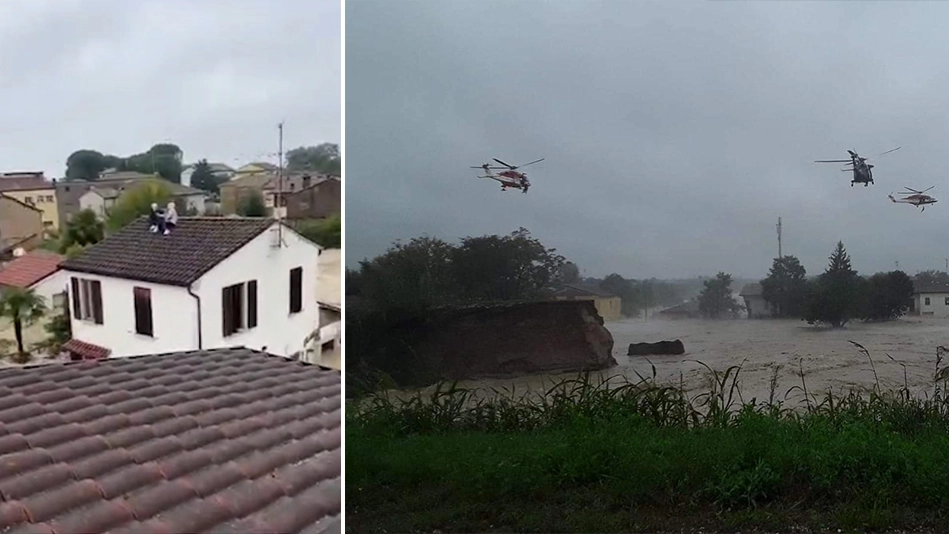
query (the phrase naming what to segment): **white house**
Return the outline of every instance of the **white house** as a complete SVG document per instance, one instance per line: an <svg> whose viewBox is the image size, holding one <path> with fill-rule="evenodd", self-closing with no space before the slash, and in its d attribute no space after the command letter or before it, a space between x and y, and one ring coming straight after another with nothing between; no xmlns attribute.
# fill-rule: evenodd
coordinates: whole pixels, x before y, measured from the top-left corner
<svg viewBox="0 0 949 534"><path fill-rule="evenodd" d="M749 283L744 285L738 296L743 300L749 318L762 318L771 317L773 309L763 297L762 287L760 283Z"/></svg>
<svg viewBox="0 0 949 534"><path fill-rule="evenodd" d="M146 218L140 219L60 265L70 279L72 340L65 348L80 358L109 356L117 357L178 351L242 346L284 356L304 357L308 335L319 330L320 311L315 299L305 297L314 294L320 247L273 218L180 217L178 226L168 235L149 232Z"/></svg>
<svg viewBox="0 0 949 534"><path fill-rule="evenodd" d="M914 289L913 309L914 313L918 315L949 316L949 285L938 283L925 283L921 284L916 281Z"/></svg>
<svg viewBox="0 0 949 534"><path fill-rule="evenodd" d="M109 187L99 188L94 186L79 197L79 206L80 210L91 210L101 219L105 218L108 212L114 205L119 194L118 190Z"/></svg>
<svg viewBox="0 0 949 534"><path fill-rule="evenodd" d="M0 292L4 288L12 287L33 290L36 295L42 296L48 309L64 305L68 280L67 276L59 269L59 264L65 257L39 249L18 257L4 265L0 271Z"/></svg>

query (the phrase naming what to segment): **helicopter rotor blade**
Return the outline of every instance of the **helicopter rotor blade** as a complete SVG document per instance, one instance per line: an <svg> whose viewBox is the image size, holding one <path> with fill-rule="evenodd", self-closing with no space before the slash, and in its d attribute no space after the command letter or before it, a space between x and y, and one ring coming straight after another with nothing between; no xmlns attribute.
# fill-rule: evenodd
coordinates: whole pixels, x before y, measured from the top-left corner
<svg viewBox="0 0 949 534"><path fill-rule="evenodd" d="M884 155L894 152L900 149L901 147L902 146L895 148L887 151L880 154L879 155L878 157Z"/></svg>
<svg viewBox="0 0 949 534"><path fill-rule="evenodd" d="M536 160L529 163L523 164L518 167L525 167L545 160L547 158L542 158L537 160Z"/></svg>
<svg viewBox="0 0 949 534"><path fill-rule="evenodd" d="M512 166L496 158L491 158L495 161L508 168L513 170L517 168L518 167Z"/></svg>
<svg viewBox="0 0 949 534"><path fill-rule="evenodd" d="M813 162L820 163L848 163L852 164L852 160L816 160Z"/></svg>

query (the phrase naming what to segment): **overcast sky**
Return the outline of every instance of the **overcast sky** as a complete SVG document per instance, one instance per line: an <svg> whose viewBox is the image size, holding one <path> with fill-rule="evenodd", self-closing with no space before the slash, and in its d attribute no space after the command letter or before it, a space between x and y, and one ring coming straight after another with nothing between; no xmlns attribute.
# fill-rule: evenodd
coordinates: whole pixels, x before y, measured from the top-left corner
<svg viewBox="0 0 949 534"><path fill-rule="evenodd" d="M859 273L900 268L904 270L943 269L949 253L949 172L944 166L949 146L949 40L941 21L949 20L949 3L604 1L514 2L349 0L346 9L347 115L346 164L346 265L383 252L392 241L426 234L446 238L511 232L521 225L595 277L615 272L631 277L687 277L724 271L745 277L764 277L777 253L776 219L784 217L783 253L797 255L811 274L822 271L838 239L844 242ZM478 171L467 168L494 157L516 165L546 156L547 160L527 168L532 184L529 194L501 192L497 183L476 178ZM846 148L870 157L900 145L903 149L876 160L875 185L851 187L842 166L814 164L813 160L847 157ZM946 199L922 213L912 206L890 203L886 195L905 186L921 189L935 185L932 195Z"/></svg>
<svg viewBox="0 0 949 534"><path fill-rule="evenodd" d="M174 142L182 148L187 163L202 158L234 165L257 159L277 162L277 123L285 119L285 147L341 141L341 10L339 0L195 0L2 0L0 10L0 170L42 170L52 177L64 176L66 158L76 149L87 148L122 156L143 152L158 142Z"/></svg>

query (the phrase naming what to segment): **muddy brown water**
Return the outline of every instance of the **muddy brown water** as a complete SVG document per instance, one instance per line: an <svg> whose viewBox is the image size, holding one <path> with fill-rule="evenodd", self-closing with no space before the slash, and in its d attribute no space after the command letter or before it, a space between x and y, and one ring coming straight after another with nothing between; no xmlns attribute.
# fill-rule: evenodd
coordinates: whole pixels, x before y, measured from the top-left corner
<svg viewBox="0 0 949 534"><path fill-rule="evenodd" d="M613 384L639 381L639 375L652 376L654 364L658 382L673 385L683 384L688 392L697 394L707 391L710 372L699 361L720 372L731 366L742 365L739 382L743 399L768 399L773 369L778 368L777 398L783 399L788 389L801 384L800 369L803 368L805 383L810 393L827 391L842 392L855 388L869 390L876 380L870 360L848 341L855 341L868 348L881 387L886 390L900 389L904 384L904 367L888 358L886 353L905 365L905 380L914 395L932 394L937 345L949 346L949 318L910 316L896 321L874 324L852 323L841 329L829 329L810 326L800 320L737 320L719 321L697 320L628 320L606 323L615 340L613 354L618 366L591 374L594 380L608 380ZM478 395L493 396L495 391L522 393L544 391L557 381L576 377L578 373L558 373L461 381L458 386L476 390ZM631 357L626 355L628 344L635 342L650 342L682 339L687 353L674 356ZM800 403L803 398L796 390L787 397L789 403Z"/></svg>

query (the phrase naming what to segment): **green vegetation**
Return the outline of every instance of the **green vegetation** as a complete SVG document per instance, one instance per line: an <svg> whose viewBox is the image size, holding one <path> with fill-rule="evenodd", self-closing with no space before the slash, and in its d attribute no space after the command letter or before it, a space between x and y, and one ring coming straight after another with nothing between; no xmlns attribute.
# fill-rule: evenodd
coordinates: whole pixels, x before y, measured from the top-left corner
<svg viewBox="0 0 949 534"><path fill-rule="evenodd" d="M310 220L300 221L295 228L300 234L325 248L341 249L341 216L337 214L322 220Z"/></svg>
<svg viewBox="0 0 949 534"><path fill-rule="evenodd" d="M0 317L10 320L13 324L17 348L17 355L22 358L28 356L23 343L23 327L31 325L44 316L48 310L43 297L37 294L32 290L12 287L4 290L0 296Z"/></svg>
<svg viewBox="0 0 949 534"><path fill-rule="evenodd" d="M109 211L106 225L110 232L115 232L142 216L149 215L153 202L163 209L172 197L172 191L169 185L160 180L148 180L137 184L120 195L115 204Z"/></svg>
<svg viewBox="0 0 949 534"><path fill-rule="evenodd" d="M949 518L949 401L944 394L949 368L940 367L947 348L937 348L934 388L925 398L911 396L909 390L853 392L846 396L810 396L795 411L778 399L776 370L769 399L739 402L739 366L712 375L714 385L708 393L689 398L682 390L657 384L654 377L610 389L583 376L563 383L536 397L500 395L492 399L475 399L469 391L452 387L398 401L376 394L347 406L347 527L358 532L597 532L758 528L785 531L794 526L817 529L941 528ZM803 375L794 393L807 393Z"/></svg>
<svg viewBox="0 0 949 534"><path fill-rule="evenodd" d="M262 194L258 191L249 191L240 198L236 211L238 215L245 217L263 217L267 215L267 209Z"/></svg>
<svg viewBox="0 0 949 534"><path fill-rule="evenodd" d="M193 172L191 176L191 186L215 194L219 193L219 188L221 184L227 182L229 178L215 175L206 159L202 159L195 164Z"/></svg>
<svg viewBox="0 0 949 534"><path fill-rule="evenodd" d="M75 151L67 159L66 179L91 181L98 179L100 173L107 169L115 169L119 171L132 171L144 174L154 174L174 183L180 183L180 176L182 169L182 151L176 144L160 143L151 147L148 151L126 157L107 155L95 150L84 149Z"/></svg>
<svg viewBox="0 0 949 534"><path fill-rule="evenodd" d="M703 290L698 297L699 310L709 318L737 317L744 307L734 299L731 286L732 280L731 275L720 271L715 278L705 281Z"/></svg>
<svg viewBox="0 0 949 534"><path fill-rule="evenodd" d="M287 169L292 172L313 172L341 176L341 159L338 145L331 143L323 143L316 146L306 146L293 149L287 152Z"/></svg>

